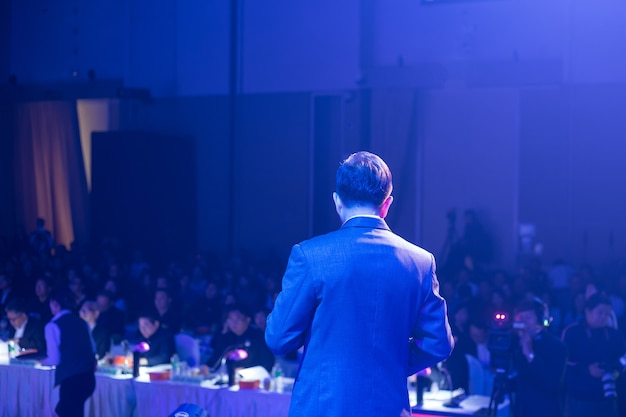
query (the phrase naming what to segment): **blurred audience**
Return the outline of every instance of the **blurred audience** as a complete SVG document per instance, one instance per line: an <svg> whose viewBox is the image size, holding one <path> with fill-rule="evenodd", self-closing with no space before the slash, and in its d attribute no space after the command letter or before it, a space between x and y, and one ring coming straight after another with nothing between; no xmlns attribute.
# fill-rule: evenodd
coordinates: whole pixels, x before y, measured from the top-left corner
<svg viewBox="0 0 626 417"><path fill-rule="evenodd" d="M124 243L111 239L93 247L77 243L68 248L54 245L54 236L46 234L43 222L30 236L21 228L13 238L0 237L0 334L7 338L16 331L25 312L26 327L40 319L43 326L52 319L49 294L54 290L69 289L78 312L89 323L93 338L98 339L96 329L103 329L116 344L125 339L133 343L145 339L153 346L150 363L167 363L174 351L173 336L179 332L189 333L203 340L203 361L209 363L221 355L229 343L244 343L248 340L254 345L249 363L259 363L270 369L274 359L262 353L264 320L281 288L280 273L284 268L283 262L270 263L250 261L240 254L224 259L212 254L194 253L183 259L153 259L139 250L124 250ZM463 235L453 243L449 259L441 259L441 268L437 271L442 294L448 302L450 320L457 343L452 355L445 363L454 387L470 388L470 375L466 355L477 357L487 373L491 367L490 336L493 331L493 316L500 311L510 317L514 307L535 296L547 304L550 324L546 332L560 336L564 328L571 339L582 328L596 334L587 323L589 311L587 302L602 293L609 299L610 311L604 327L615 340L623 343L626 332L626 270L616 268L612 270L594 269L587 265L573 265L562 259L544 267L538 259L529 259L512 271L495 266L490 234L478 221L476 212L466 212ZM26 305L8 314L5 307L15 299L26 299ZM589 392L596 390L598 381L588 375L588 379L578 382L580 390L590 383ZM520 357L523 347L516 338L514 355ZM616 385L626 390L626 378L617 378ZM259 341L262 360L253 360ZM98 343L98 357L107 351ZM540 346L539 340L532 338L532 347ZM626 414L626 404L621 411Z"/></svg>

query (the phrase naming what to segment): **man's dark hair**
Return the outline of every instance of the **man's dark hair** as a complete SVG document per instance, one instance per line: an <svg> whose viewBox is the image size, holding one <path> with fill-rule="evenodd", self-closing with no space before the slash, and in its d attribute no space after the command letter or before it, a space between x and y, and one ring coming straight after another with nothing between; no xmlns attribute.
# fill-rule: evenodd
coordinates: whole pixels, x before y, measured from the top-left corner
<svg viewBox="0 0 626 417"><path fill-rule="evenodd" d="M343 203L348 207L352 207L362 205L372 205L379 208L392 191L392 177L391 172L386 163L378 156L369 152L362 151L353 154L343 161L337 170L336 175L336 191Z"/></svg>
<svg viewBox="0 0 626 417"><path fill-rule="evenodd" d="M68 310L72 310L75 306L75 302L72 294L67 289L63 288L56 288L50 293L49 300L52 301L56 301L60 305L61 309Z"/></svg>
<svg viewBox="0 0 626 417"><path fill-rule="evenodd" d="M5 307L5 311L7 312L12 311L19 314L19 313L23 313L27 314L28 313L25 300L20 298L13 298L15 299L10 299L7 303Z"/></svg>
<svg viewBox="0 0 626 417"><path fill-rule="evenodd" d="M544 320L547 319L547 307L543 301L535 297L523 300L519 303L515 310L516 313L527 311L533 311L537 319L538 323L544 325Z"/></svg>
<svg viewBox="0 0 626 417"><path fill-rule="evenodd" d="M244 316L250 318L252 318L252 316L249 309L245 306L241 304L231 304L233 305L226 306L223 315L225 320L231 312L236 311L240 313Z"/></svg>
<svg viewBox="0 0 626 417"><path fill-rule="evenodd" d="M585 303L585 310L592 310L599 305L604 304L602 305L607 305L611 306L611 301L609 297L605 293L601 292L596 292L587 299Z"/></svg>
<svg viewBox="0 0 626 417"><path fill-rule="evenodd" d="M147 310L140 311L138 315L137 316L138 319L143 318L147 319L152 323L154 323L158 321L160 322L160 320L157 312L151 309L145 309Z"/></svg>
<svg viewBox="0 0 626 417"><path fill-rule="evenodd" d="M172 294L169 288L161 287L159 287L154 290L154 294L155 296L158 292L162 292L165 293L168 298L173 299Z"/></svg>

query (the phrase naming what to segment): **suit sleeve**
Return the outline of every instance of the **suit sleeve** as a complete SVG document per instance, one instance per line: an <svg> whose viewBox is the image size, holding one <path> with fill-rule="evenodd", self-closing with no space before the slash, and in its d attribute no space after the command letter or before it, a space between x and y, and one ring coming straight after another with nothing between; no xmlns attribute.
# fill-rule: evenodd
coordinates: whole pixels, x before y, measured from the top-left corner
<svg viewBox="0 0 626 417"><path fill-rule="evenodd" d="M48 352L47 351L45 336L45 332L43 324L38 321L33 323L32 328L32 348L36 349L40 353Z"/></svg>
<svg viewBox="0 0 626 417"><path fill-rule="evenodd" d="M431 267L429 272L422 281L422 294L424 294L417 319L413 327L409 358L409 375L433 365L447 358L450 354L454 346L454 341L447 317L447 308L445 300L439 294L439 285L436 275L436 266L434 258L431 254Z"/></svg>
<svg viewBox="0 0 626 417"><path fill-rule="evenodd" d="M268 317L265 338L268 347L276 354L284 354L297 349L304 344L305 334L310 325L316 306L316 297L314 284L304 255L300 246L296 244L292 249L285 274L282 281L282 290L276 300L274 308Z"/></svg>

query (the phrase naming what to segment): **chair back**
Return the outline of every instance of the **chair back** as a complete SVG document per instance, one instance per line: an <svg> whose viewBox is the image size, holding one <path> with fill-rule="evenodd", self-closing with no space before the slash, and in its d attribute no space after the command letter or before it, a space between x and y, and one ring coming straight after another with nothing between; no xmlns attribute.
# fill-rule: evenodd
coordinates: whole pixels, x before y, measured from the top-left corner
<svg viewBox="0 0 626 417"><path fill-rule="evenodd" d="M195 338L188 334L183 333L179 333L175 335L175 339L176 351L181 361L185 361L190 366L198 366L200 363L200 345L199 340Z"/></svg>

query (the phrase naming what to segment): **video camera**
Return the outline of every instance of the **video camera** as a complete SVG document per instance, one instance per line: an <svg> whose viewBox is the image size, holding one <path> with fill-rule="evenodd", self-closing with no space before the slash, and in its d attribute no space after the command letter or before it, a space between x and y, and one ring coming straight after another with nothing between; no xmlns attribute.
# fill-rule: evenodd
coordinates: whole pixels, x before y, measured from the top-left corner
<svg viewBox="0 0 626 417"><path fill-rule="evenodd" d="M490 353L490 364L497 374L507 374L512 370L513 354L518 344L518 337L516 331L516 327L507 313L501 312L496 312L493 317L490 330L487 341L487 347Z"/></svg>

